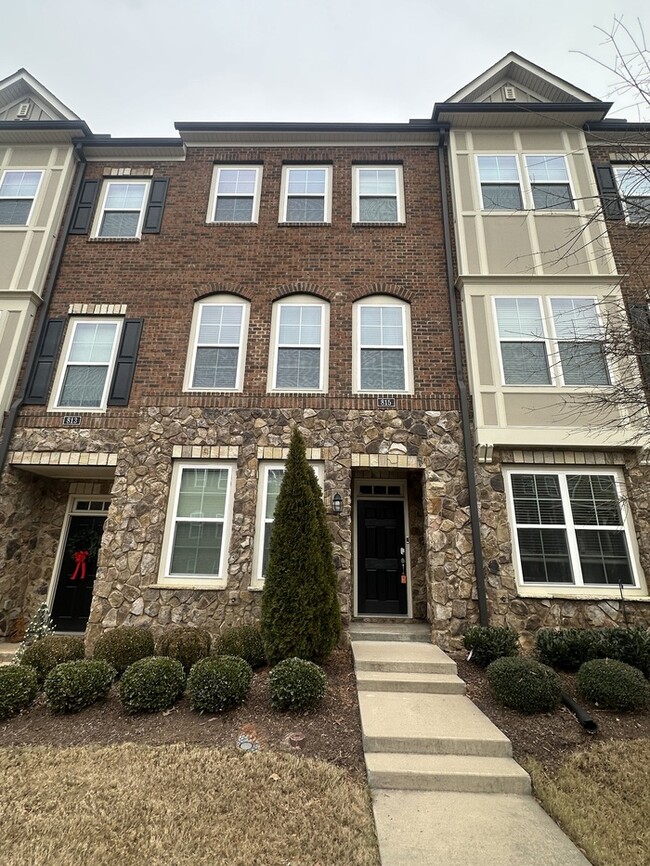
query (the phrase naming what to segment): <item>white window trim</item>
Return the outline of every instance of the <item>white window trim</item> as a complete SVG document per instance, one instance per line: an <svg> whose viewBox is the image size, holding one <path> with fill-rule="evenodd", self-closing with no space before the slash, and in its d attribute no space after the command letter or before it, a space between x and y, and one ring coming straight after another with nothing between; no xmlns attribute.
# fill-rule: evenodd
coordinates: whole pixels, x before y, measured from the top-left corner
<svg viewBox="0 0 650 866"><path fill-rule="evenodd" d="M525 210L540 214L575 214L579 208L579 203L566 153L544 150L532 151L528 150L524 152L505 151L476 153L474 157L476 174L479 192L480 210L484 213L494 213L502 215L513 214L521 215ZM569 208L535 208L532 190L532 184L529 177L526 162L527 156L546 156L556 158L563 158L566 168L573 207ZM485 204L483 197L483 185L480 172L479 157L492 157L496 156L515 156L522 202L522 210L512 210L501 208L495 208Z"/></svg>
<svg viewBox="0 0 650 866"><path fill-rule="evenodd" d="M286 462L280 461L260 461L259 468L254 547L253 566L253 572L251 576L250 589L257 590L263 589L265 581L262 575L262 568L264 544L264 531L266 524L271 522L265 517L269 470L285 469ZM324 462L309 461L309 465L312 467L324 496Z"/></svg>
<svg viewBox="0 0 650 866"><path fill-rule="evenodd" d="M33 196L10 196L4 195L0 196L0 200L15 200L32 199L32 204L25 223L15 224L0 225L0 230L23 229L29 226L34 213L36 201L43 185L45 170L30 168L18 168L12 167L2 171L0 178L0 186L7 174L14 173L34 172L38 171L40 176L36 190Z"/></svg>
<svg viewBox="0 0 650 866"><path fill-rule="evenodd" d="M313 295L291 295L274 302L272 310L270 352L269 357L268 374L268 393L326 393L328 389L329 357L329 337L330 315L329 303ZM279 348L280 307L289 305L302 306L321 306L321 331L319 387L315 389L293 388L281 388L275 386Z"/></svg>
<svg viewBox="0 0 650 866"><path fill-rule="evenodd" d="M231 540L234 494L236 478L236 466L234 462L197 460L174 462L168 500L163 543L161 550L159 585L182 588L215 588L224 589L227 585L227 572L228 554ZM180 486L183 470L188 468L213 469L228 469L228 489L226 495L223 524L222 545L218 577L211 575L170 575L170 569L177 509L180 492Z"/></svg>
<svg viewBox="0 0 650 866"><path fill-rule="evenodd" d="M141 239L142 229L149 200L151 183L150 179L130 178L104 178L99 201L94 218L91 237L106 240L128 240ZM110 185L126 185L124 184L134 185L138 184L145 186L144 195L135 235L101 236L99 232L105 211L105 205ZM125 210L121 208L121 212L135 212L134 207Z"/></svg>
<svg viewBox="0 0 650 866"><path fill-rule="evenodd" d="M102 413L106 411L108 396L115 371L115 364L120 343L124 318L96 316L70 318L67 327L64 343L58 360L56 373L47 411L68 414L79 414ZM92 323L117 324L111 357L108 363L108 369L101 401L99 407L60 406L59 402L69 360L69 356L77 326L88 322Z"/></svg>
<svg viewBox="0 0 650 866"><path fill-rule="evenodd" d="M366 394L384 394L388 393L405 394L412 394L414 390L414 379L411 326L411 309L408 303L388 295L374 295L356 301L353 306L353 344L352 371L353 393ZM381 391L361 388L361 365L360 361L361 345L361 322L360 309L365 306L399 306L402 310L403 343L404 361L405 385L403 390L387 391Z"/></svg>
<svg viewBox="0 0 650 866"><path fill-rule="evenodd" d="M575 583L540 583L524 582L522 573L511 481L511 476L517 474L553 475L562 476L583 474L614 477L619 503L634 585L623 587L623 596L631 598L647 598L648 594L644 575L639 563L639 553L622 471L611 466L594 466L588 469L573 466L561 468L555 465L543 467L520 466L504 468L507 513L513 548L513 565L515 571L518 595L522 597L594 598L621 598L619 585L602 585L585 584L581 582L578 551L568 492L564 483L560 485L565 521L568 513L572 521L558 528L566 528L571 565Z"/></svg>
<svg viewBox="0 0 650 866"><path fill-rule="evenodd" d="M332 165L326 164L289 164L282 166L279 215L279 223L290 225L323 225L331 223L332 207ZM325 190L324 195L318 194L306 194L302 197L324 198L324 215L322 221L293 221L287 219L288 195L288 179L290 170L325 170Z"/></svg>
<svg viewBox="0 0 650 866"><path fill-rule="evenodd" d="M214 166L210 190L206 224L223 225L249 225L258 223L263 171L263 166L258 164L220 164ZM216 220L217 195L220 171L236 169L252 170L256 171L255 188L252 198L253 203L251 219L246 221ZM223 198L242 197L231 194L222 194Z"/></svg>
<svg viewBox="0 0 650 866"><path fill-rule="evenodd" d="M188 392L211 393L233 393L242 391L245 371L248 329L250 312L250 303L246 300L235 295L221 294L211 296L196 302L194 306L185 371L183 390ZM196 387L192 385L194 376L201 311L206 306L243 306L240 335L236 381L235 387L230 389L223 388L219 389Z"/></svg>
<svg viewBox="0 0 650 866"><path fill-rule="evenodd" d="M387 164L369 165L361 164L352 166L352 222L356 224L384 225L389 226L405 224L406 220L405 215L405 202L403 172L403 166ZM368 169L373 170L386 170L391 169L395 171L396 179L397 222L379 222L360 220L359 171Z"/></svg>
<svg viewBox="0 0 650 866"><path fill-rule="evenodd" d="M628 225L636 226L647 228L650 223L650 213L647 221L634 220L630 218L628 210L627 196L621 191L619 174L623 174L631 168L637 168L641 165L645 166L645 172L650 176L650 161L641 161L637 162L612 164L612 168L620 201L625 215L625 220ZM648 198L648 207L650 210L650 196L638 196L638 198Z"/></svg>
<svg viewBox="0 0 650 866"><path fill-rule="evenodd" d="M492 296L491 303L492 314L498 349L500 378L502 388L528 391L532 389L553 389L564 388L570 390L590 390L611 389L615 383L612 366L605 351L604 360L610 383L597 385L589 384L566 384L559 351L559 343L568 341L557 338L551 303L554 300L578 299L592 301L598 321L600 338L588 342L604 342L605 333L601 308L598 297L573 294L565 296L555 295L533 295L514 294ZM525 342L544 343L551 382L547 384L536 383L524 384L516 384L506 383L501 344L503 342ZM525 298L536 298L540 305L542 325L544 336L539 338L504 338L500 336L496 301L502 299Z"/></svg>

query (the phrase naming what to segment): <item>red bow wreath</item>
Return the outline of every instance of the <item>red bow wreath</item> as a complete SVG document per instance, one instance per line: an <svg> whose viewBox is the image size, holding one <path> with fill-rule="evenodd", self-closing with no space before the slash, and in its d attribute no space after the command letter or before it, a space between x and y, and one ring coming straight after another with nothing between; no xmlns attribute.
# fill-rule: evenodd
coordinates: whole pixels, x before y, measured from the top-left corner
<svg viewBox="0 0 650 866"><path fill-rule="evenodd" d="M85 550L81 550L74 553L73 555L76 565L75 570L70 579L73 582L79 574L79 580L84 580L86 577L86 561L89 556L89 551Z"/></svg>

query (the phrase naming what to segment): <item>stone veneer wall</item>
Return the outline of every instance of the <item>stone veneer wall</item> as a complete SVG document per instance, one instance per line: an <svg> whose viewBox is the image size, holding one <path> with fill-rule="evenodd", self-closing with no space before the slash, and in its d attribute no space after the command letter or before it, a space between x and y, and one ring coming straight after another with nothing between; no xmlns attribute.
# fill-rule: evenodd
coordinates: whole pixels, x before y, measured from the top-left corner
<svg viewBox="0 0 650 866"><path fill-rule="evenodd" d="M516 465L520 467L530 464L538 469L544 464L552 474L554 466L562 468L573 465L584 468L608 470L615 467L623 470L632 517L636 532L642 571L650 580L650 466L640 465L634 455L609 452L494 451L493 463L477 465L477 484L480 500L481 529L491 625L511 625L521 636L525 646L532 647L535 632L540 628L557 627L607 627L625 625L622 603L616 598L526 598L518 596L513 558L512 538L507 513L503 468ZM630 624L650 625L650 602L626 600L625 605Z"/></svg>

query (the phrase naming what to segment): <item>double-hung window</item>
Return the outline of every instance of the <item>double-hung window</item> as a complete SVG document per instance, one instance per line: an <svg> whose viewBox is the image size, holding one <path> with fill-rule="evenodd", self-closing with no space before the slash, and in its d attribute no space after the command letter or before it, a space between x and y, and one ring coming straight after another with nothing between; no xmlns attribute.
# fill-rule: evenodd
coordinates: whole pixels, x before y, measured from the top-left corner
<svg viewBox="0 0 650 866"><path fill-rule="evenodd" d="M2 175L0 182L0 226L23 226L28 225L34 203L43 175L43 171L25 171L7 170Z"/></svg>
<svg viewBox="0 0 650 866"><path fill-rule="evenodd" d="M209 581L225 584L227 555L233 506L233 465L199 462L175 464L172 476L172 484L166 529L166 541L162 564L161 579L190 583Z"/></svg>
<svg viewBox="0 0 650 866"><path fill-rule="evenodd" d="M283 166L280 214L280 223L329 223L331 219L331 185L332 167L328 166Z"/></svg>
<svg viewBox="0 0 650 866"><path fill-rule="evenodd" d="M356 304L354 310L356 345L354 370L355 390L375 392L406 392L411 390L412 375L410 356L410 322L408 305L388 298L378 298L371 301L363 301Z"/></svg>
<svg viewBox="0 0 650 866"><path fill-rule="evenodd" d="M563 154L507 154L503 155L478 155L477 160L483 210L522 210L526 208L537 210L563 210L575 208L566 158Z"/></svg>
<svg viewBox="0 0 650 866"><path fill-rule="evenodd" d="M272 342L271 375L272 391L327 391L327 338L329 323L329 305L308 296L295 296L274 304L272 327Z"/></svg>
<svg viewBox="0 0 650 866"><path fill-rule="evenodd" d="M269 555L271 534L277 500L285 471L285 463L261 463L260 468L260 474L258 496L258 514L255 545L255 563L252 584L261 586L265 578ZM324 468L322 463L310 463L322 490L323 486Z"/></svg>
<svg viewBox="0 0 650 866"><path fill-rule="evenodd" d="M113 238L139 238L141 234L145 211L146 203L150 185L149 181L139 181L133 180L121 181L106 181L103 186L101 201L96 219L94 236L98 237Z"/></svg>
<svg viewBox="0 0 650 866"><path fill-rule="evenodd" d="M602 329L599 318L596 299L592 297L499 297L494 300L504 385L544 385L595 386L610 385L610 380L604 350Z"/></svg>
<svg viewBox="0 0 650 866"><path fill-rule="evenodd" d="M353 222L358 223L404 223L403 175L401 166L355 166L353 170Z"/></svg>
<svg viewBox="0 0 650 866"><path fill-rule="evenodd" d="M259 212L262 166L243 166L215 166L212 189L209 207L208 222L257 223Z"/></svg>
<svg viewBox="0 0 650 866"><path fill-rule="evenodd" d="M635 165L614 165L613 170L626 217L628 222L639 224L650 224L650 163L642 163Z"/></svg>
<svg viewBox="0 0 650 866"><path fill-rule="evenodd" d="M247 329L249 308L248 303L225 296L219 296L195 304L186 387L191 390L222 391L242 390L245 361L245 337Z"/></svg>
<svg viewBox="0 0 650 866"><path fill-rule="evenodd" d="M637 587L638 583L631 554L630 529L624 512L622 481L618 473L568 469L554 472L521 470L509 471L509 505L515 533L515 544L520 582L525 585L572 585L576 587L618 586Z"/></svg>
<svg viewBox="0 0 650 866"><path fill-rule="evenodd" d="M55 389L54 409L73 409L96 410L105 409L116 357L122 320L95 318L72 320L68 333Z"/></svg>

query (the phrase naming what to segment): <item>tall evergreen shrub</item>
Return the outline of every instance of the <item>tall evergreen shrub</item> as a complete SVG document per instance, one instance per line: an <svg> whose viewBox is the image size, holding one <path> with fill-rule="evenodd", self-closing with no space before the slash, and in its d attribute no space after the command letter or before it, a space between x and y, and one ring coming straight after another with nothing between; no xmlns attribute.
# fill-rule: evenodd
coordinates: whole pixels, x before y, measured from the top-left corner
<svg viewBox="0 0 650 866"><path fill-rule="evenodd" d="M286 658L296 657L318 662L324 661L338 642L341 626L336 573L334 566L331 541L321 491L313 471L306 458L304 441L298 430L294 430L282 483L276 504L262 604L261 629L268 661L272 665Z"/></svg>

